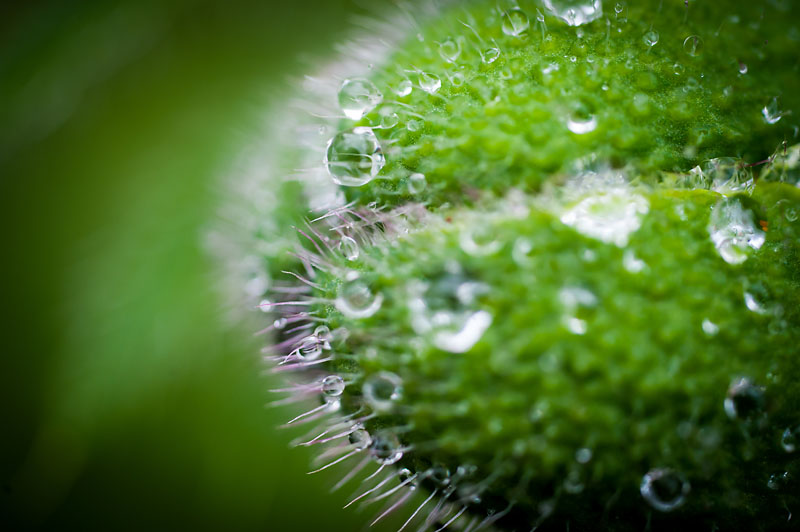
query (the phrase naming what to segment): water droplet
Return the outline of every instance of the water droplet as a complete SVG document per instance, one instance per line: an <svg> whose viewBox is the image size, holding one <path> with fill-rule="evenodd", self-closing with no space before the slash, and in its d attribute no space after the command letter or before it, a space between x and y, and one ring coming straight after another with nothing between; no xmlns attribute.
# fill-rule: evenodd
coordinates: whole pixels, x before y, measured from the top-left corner
<svg viewBox="0 0 800 532"><path fill-rule="evenodd" d="M448 468L440 464L437 464L425 471L425 475L438 486L443 487L448 486L451 481L451 474Z"/></svg>
<svg viewBox="0 0 800 532"><path fill-rule="evenodd" d="M459 42L451 38L449 38L439 44L439 53L442 58L449 63L453 63L457 60L461 53L461 47Z"/></svg>
<svg viewBox="0 0 800 532"><path fill-rule="evenodd" d="M354 120L359 120L366 114L382 102L382 95L375 85L369 80L361 78L345 79L338 92L338 100L340 108L347 118Z"/></svg>
<svg viewBox="0 0 800 532"><path fill-rule="evenodd" d="M374 294L368 284L360 278L357 272L349 272L339 290L335 303L336 308L348 318L357 319L367 318L375 314L381 307L383 300L383 295L380 293Z"/></svg>
<svg viewBox="0 0 800 532"><path fill-rule="evenodd" d="M352 261L357 260L359 256L359 247L356 241L352 237L346 236L342 236L339 244L339 248L342 254L347 260Z"/></svg>
<svg viewBox="0 0 800 532"><path fill-rule="evenodd" d="M567 128L573 133L581 135L595 130L598 122L596 116L592 114L580 113L574 113L567 119Z"/></svg>
<svg viewBox="0 0 800 532"><path fill-rule="evenodd" d="M740 61L738 64L738 69L739 73L743 75L748 73L748 66L744 63Z"/></svg>
<svg viewBox="0 0 800 532"><path fill-rule="evenodd" d="M575 456L576 461L581 464L585 464L589 462L592 458L593 454L592 450L588 448L581 448L576 451Z"/></svg>
<svg viewBox="0 0 800 532"><path fill-rule="evenodd" d="M401 399L403 391L402 384L402 379L394 373L384 371L374 374L367 378L363 385L362 390L365 399L375 410L382 411L387 411L392 409L397 401Z"/></svg>
<svg viewBox="0 0 800 532"><path fill-rule="evenodd" d="M737 159L729 157L722 157L709 160L704 163L701 172L710 182L710 188L719 193L728 195L734 193L745 192L749 193L754 187L754 180L751 169L741 161Z"/></svg>
<svg viewBox="0 0 800 532"><path fill-rule="evenodd" d="M406 126L407 130L411 132L415 132L421 129L423 124L419 121L414 119L411 119L407 121Z"/></svg>
<svg viewBox="0 0 800 532"><path fill-rule="evenodd" d="M673 66L673 70L674 74L680 76L681 74L682 76L685 71L685 66L680 63L675 63Z"/></svg>
<svg viewBox="0 0 800 532"><path fill-rule="evenodd" d="M470 256L487 256L492 255L499 251L502 247L502 243L496 239L496 231L490 226L486 224L481 224L470 226L461 231L459 241L461 249Z"/></svg>
<svg viewBox="0 0 800 532"><path fill-rule="evenodd" d="M785 471L781 473L775 473L770 476L767 482L767 487L772 490L778 491L786 487L790 483L791 477L790 473Z"/></svg>
<svg viewBox="0 0 800 532"><path fill-rule="evenodd" d="M544 6L555 16L571 26L580 26L591 22L602 16L602 4L601 0L543 0Z"/></svg>
<svg viewBox="0 0 800 532"><path fill-rule="evenodd" d="M782 434L781 439L781 445L785 452L791 453L796 451L800 442L800 425L799 425L793 429L791 428L786 428Z"/></svg>
<svg viewBox="0 0 800 532"><path fill-rule="evenodd" d="M329 375L322 380L321 386L322 392L325 396L332 397L338 397L342 395L345 388L345 384L343 378L338 375Z"/></svg>
<svg viewBox="0 0 800 532"><path fill-rule="evenodd" d="M381 170L385 164L385 158L377 138L371 129L366 127L357 127L353 129L338 133L328 143L324 163L331 178L337 184L345 186L361 186L371 181Z"/></svg>
<svg viewBox="0 0 800 532"><path fill-rule="evenodd" d="M499 48L495 47L491 47L482 52L481 57L484 64L490 64L497 60L500 54Z"/></svg>
<svg viewBox="0 0 800 532"><path fill-rule="evenodd" d="M442 84L440 78L436 75L423 72L418 72L418 82L421 89L426 92L430 94L434 94L440 89Z"/></svg>
<svg viewBox="0 0 800 532"><path fill-rule="evenodd" d="M403 97L409 95L413 89L413 85L411 81L407 79L400 81L396 88L395 87L395 92L398 96Z"/></svg>
<svg viewBox="0 0 800 532"><path fill-rule="evenodd" d="M622 3L616 3L614 9L614 10L616 14L620 14L623 10L624 8L624 4Z"/></svg>
<svg viewBox="0 0 800 532"><path fill-rule="evenodd" d="M310 361L317 360L323 351L322 346L317 337L313 335L311 335L302 339L299 345L295 351L295 353L301 360Z"/></svg>
<svg viewBox="0 0 800 532"><path fill-rule="evenodd" d="M412 315L411 325L418 334L431 336L433 344L438 348L453 353L463 353L469 351L481 338L492 322L492 314L475 308L477 297L489 291L488 285L465 280L461 275L449 274L430 282L412 282L409 286L410 299L408 305Z"/></svg>
<svg viewBox="0 0 800 532"><path fill-rule="evenodd" d="M273 327L277 330L282 330L286 325L288 320L285 318L277 318L273 323Z"/></svg>
<svg viewBox="0 0 800 532"><path fill-rule="evenodd" d="M623 256L623 266L628 272L633 273L638 273L644 270L647 265L644 261L636 257L632 250L626 250Z"/></svg>
<svg viewBox="0 0 800 532"><path fill-rule="evenodd" d="M517 265L522 266L528 266L533 262L530 255L533 250L533 245L531 241L525 238L521 237L515 241L512 251L512 258Z"/></svg>
<svg viewBox="0 0 800 532"><path fill-rule="evenodd" d="M743 377L734 380L727 391L727 395L724 401L724 410L730 419L737 419L745 421L750 421L756 418L763 410L765 405L764 388L753 384L751 380Z"/></svg>
<svg viewBox="0 0 800 532"><path fill-rule="evenodd" d="M564 489L567 493L575 495L580 493L584 490L585 486L583 481L581 472L576 469L572 469L567 474L563 482Z"/></svg>
<svg viewBox="0 0 800 532"><path fill-rule="evenodd" d="M356 449L360 451L365 449L369 447L372 443L372 439L369 433L362 427L358 427L350 433L348 439L351 445L353 445Z"/></svg>
<svg viewBox="0 0 800 532"><path fill-rule="evenodd" d="M392 111L382 112L381 116L380 129L390 129L396 126L399 122L399 117L397 113Z"/></svg>
<svg viewBox="0 0 800 532"><path fill-rule="evenodd" d="M703 49L704 44L702 39L697 35L691 35L685 39L683 45L684 51L689 55L693 57L700 55Z"/></svg>
<svg viewBox="0 0 800 532"><path fill-rule="evenodd" d="M391 465L398 462L403 457L404 453L401 447L398 437L393 433L386 431L380 431L374 435L369 446L370 453L375 461L382 465Z"/></svg>
<svg viewBox="0 0 800 532"><path fill-rule="evenodd" d="M621 189L617 189L587 197L561 215L561 221L583 235L622 247L626 246L630 235L641 227L641 217L649 211L649 203L645 197Z"/></svg>
<svg viewBox="0 0 800 532"><path fill-rule="evenodd" d="M515 37L518 37L526 31L529 27L529 20L527 14L519 8L515 7L505 12L502 18L502 31L507 35Z"/></svg>
<svg viewBox="0 0 800 532"><path fill-rule="evenodd" d="M578 335L582 335L586 333L588 329L587 319L597 305L598 301L595 295L591 292L583 288L575 286L563 287L559 292L559 299L566 313L562 316L562 320L567 329L573 334Z"/></svg>
<svg viewBox="0 0 800 532"><path fill-rule="evenodd" d="M653 469L643 476L640 486L640 492L644 499L655 509L662 512L669 512L679 507L685 503L686 498L690 491L691 487L688 481L681 475L669 469Z"/></svg>
<svg viewBox="0 0 800 532"><path fill-rule="evenodd" d="M651 30L646 32L643 37L643 41L647 46L651 48L657 44L659 40L659 34L656 30Z"/></svg>
<svg viewBox="0 0 800 532"><path fill-rule="evenodd" d="M407 185L409 193L414 194L418 194L424 190L427 185L427 181L425 175L421 173L413 173L408 177L408 181Z"/></svg>
<svg viewBox="0 0 800 532"><path fill-rule="evenodd" d="M410 490L415 490L417 486L416 482L409 480L414 476L414 472L407 468L404 468L398 471L398 478L401 484L405 484L406 487Z"/></svg>
<svg viewBox="0 0 800 532"><path fill-rule="evenodd" d="M707 336L716 336L719 331L719 326L706 318L702 323L702 328L704 332Z"/></svg>
<svg viewBox="0 0 800 532"><path fill-rule="evenodd" d="M782 119L784 113L779 109L778 97L774 97L762 110L762 115L764 119L767 123L771 125L776 123Z"/></svg>
<svg viewBox="0 0 800 532"><path fill-rule="evenodd" d="M754 250L758 250L764 243L766 239L766 234L755 222L753 212L742 204L739 198L724 198L714 206L710 217L708 228L711 240L721 257L729 264L739 264L744 262Z"/></svg>
<svg viewBox="0 0 800 532"><path fill-rule="evenodd" d="M760 315L773 315L780 317L783 313L783 309L781 305L773 303L774 298L769 289L762 282L754 282L752 283L746 283L743 294L745 305L750 311Z"/></svg>

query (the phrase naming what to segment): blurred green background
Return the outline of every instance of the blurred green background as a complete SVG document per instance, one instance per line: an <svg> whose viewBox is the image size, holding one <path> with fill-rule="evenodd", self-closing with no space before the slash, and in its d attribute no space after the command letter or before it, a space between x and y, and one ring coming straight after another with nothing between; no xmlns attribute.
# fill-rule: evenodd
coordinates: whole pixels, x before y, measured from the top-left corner
<svg viewBox="0 0 800 532"><path fill-rule="evenodd" d="M346 34L356 6L343 0L291 2L130 1L2 3L0 14L0 212L2 219L3 339L0 373L0 525L1 529L160 530L361 530L366 517L340 509L354 486L330 496L327 492L341 471L315 477L305 475L312 454L287 447L294 434L274 429L290 412L264 408L271 382L263 374L250 324L225 325L212 262L203 251L202 236L219 205L219 179L229 171L241 147L251 144L269 118L268 106L290 87L287 76L303 73L298 57L331 55L332 43Z"/></svg>

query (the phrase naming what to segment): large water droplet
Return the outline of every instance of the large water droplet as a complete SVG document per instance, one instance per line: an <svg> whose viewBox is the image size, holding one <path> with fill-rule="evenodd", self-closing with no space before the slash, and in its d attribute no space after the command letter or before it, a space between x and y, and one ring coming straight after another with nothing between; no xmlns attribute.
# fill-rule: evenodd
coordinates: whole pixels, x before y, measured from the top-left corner
<svg viewBox="0 0 800 532"><path fill-rule="evenodd" d="M338 375L329 375L322 380L321 389L323 394L328 397L337 397L341 396L345 388L345 384L343 378Z"/></svg>
<svg viewBox="0 0 800 532"><path fill-rule="evenodd" d="M402 459L404 453L401 447L398 437L394 434L385 430L377 433L373 436L369 446L370 452L374 460L383 465L391 465Z"/></svg>
<svg viewBox="0 0 800 532"><path fill-rule="evenodd" d="M505 12L502 17L502 30L506 35L518 37L528 29L530 24L527 14L519 8L515 7Z"/></svg>
<svg viewBox="0 0 800 532"><path fill-rule="evenodd" d="M643 476L640 486L640 493L649 504L655 509L662 512L669 512L679 507L684 504L691 488L689 482L681 475L669 469L653 469Z"/></svg>
<svg viewBox="0 0 800 532"><path fill-rule="evenodd" d="M385 164L385 158L377 138L371 129L366 127L358 127L351 130L338 133L328 143L324 163L330 176L335 183L345 186L361 186L371 181L381 170Z"/></svg>
<svg viewBox="0 0 800 532"><path fill-rule="evenodd" d="M551 13L571 26L580 26L591 22L602 16L602 4L601 0L543 0L544 5Z"/></svg>
<svg viewBox="0 0 800 532"><path fill-rule="evenodd" d="M403 391L402 384L402 379L394 373L383 371L370 376L366 380L363 385L362 390L364 398L375 410L382 411L387 411L392 409L397 401L401 399Z"/></svg>
<svg viewBox="0 0 800 532"><path fill-rule="evenodd" d="M339 105L346 117L352 120L359 120L366 114L382 102L382 95L375 85L370 80L359 78L347 79L342 83L338 93L338 99Z"/></svg>
<svg viewBox="0 0 800 532"><path fill-rule="evenodd" d="M697 35L691 35L685 39L683 45L684 51L689 55L693 57L700 55L702 52L704 44L702 39Z"/></svg>
<svg viewBox="0 0 800 532"><path fill-rule="evenodd" d="M777 96L768 103L768 104L763 107L762 111L762 115L766 123L770 124L774 124L781 120L784 113L780 110Z"/></svg>
<svg viewBox="0 0 800 532"><path fill-rule="evenodd" d="M736 419L744 421L751 421L760 415L763 411L765 404L764 388L760 386L756 386L750 379L742 377L734 380L729 387L723 406L726 413L730 419Z"/></svg>
<svg viewBox="0 0 800 532"><path fill-rule="evenodd" d="M641 227L641 217L649 211L649 202L642 196L620 189L600 193L587 197L561 215L561 222L572 227L583 235L622 247L627 245L629 236Z"/></svg>
<svg viewBox="0 0 800 532"><path fill-rule="evenodd" d="M764 243L766 239L766 234L756 223L754 213L748 208L744 206L739 198L724 198L714 206L710 217L708 229L712 242L720 255L728 264L739 264L745 261L754 250L758 250Z"/></svg>
<svg viewBox="0 0 800 532"><path fill-rule="evenodd" d="M449 38L439 44L439 54L446 62L452 63L457 60L461 53L461 47L459 41Z"/></svg>
<svg viewBox="0 0 800 532"><path fill-rule="evenodd" d="M366 282L360 278L357 272L349 272L339 290L335 303L336 308L348 318L358 319L370 317L376 313L381 307L383 300L383 295L380 293L375 294Z"/></svg>

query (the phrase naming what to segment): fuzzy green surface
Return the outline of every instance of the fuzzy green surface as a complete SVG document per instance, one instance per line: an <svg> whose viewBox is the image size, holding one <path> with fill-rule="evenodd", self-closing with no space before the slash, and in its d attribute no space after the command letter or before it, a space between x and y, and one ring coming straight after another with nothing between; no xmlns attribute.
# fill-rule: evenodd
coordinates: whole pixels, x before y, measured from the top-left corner
<svg viewBox="0 0 800 532"><path fill-rule="evenodd" d="M359 124L379 124L384 114L395 111L401 120L394 128L374 130L384 147L388 163L375 180L365 186L345 190L349 197L363 204L376 200L393 205L412 199L434 206L449 202L462 203L480 191L502 192L515 185L534 191L553 173L574 171L578 160L592 157L641 172L687 170L707 157L732 156L755 162L769 155L797 122L797 116L788 115L776 124L766 124L761 110L777 97L779 110L797 108L800 91L798 10L793 2L691 2L688 9L680 2L633 2L604 5L603 17L578 28L570 27L535 1L519 2L531 25L520 37L502 32L503 12L491 2L475 2L446 11L439 20L426 21L421 40L412 36L372 78L386 101ZM569 117L585 117L594 115L598 126L586 134L573 134L566 125ZM406 178L414 171L426 175L431 187L419 194L409 194ZM436 76L443 83L440 90L430 95L419 86L419 72ZM461 53L452 64L442 57L439 42L458 42ZM688 54L683 43L689 36L699 36L703 47L696 56ZM496 45L501 53L493 63L482 62L482 54ZM411 93L402 97L394 93L406 78L415 85ZM650 48L642 39L649 30L658 32L658 42ZM414 121L419 129L410 132L408 122ZM353 121L343 121L342 128L352 127ZM544 22L537 22L537 13L544 13Z"/></svg>
<svg viewBox="0 0 800 532"><path fill-rule="evenodd" d="M483 495L488 507L500 511L511 501L518 503L504 524L512 530L537 523L540 503L557 500L556 513L543 523L556 529L593 524L620 530L640 530L649 519L656 529L688 521L699 527L731 529L738 520L766 529L786 524L786 510L798 504L798 458L779 447L783 430L798 423L800 368L796 347L800 341L799 221L785 215L786 208L800 209L800 191L779 183L760 187L754 197L742 200L769 222L766 244L741 266L723 262L708 237L709 213L721 196L707 191L646 193L651 208L625 249L587 238L536 208L523 217L455 211L449 224L367 250L357 265L373 290L385 296L381 310L368 319L352 320L331 309L330 327L344 327L351 333L346 343L335 347L338 363L330 367L358 380L345 393L358 403L362 381L380 371L391 371L403 379L403 395L391 417L379 417L367 429L388 425L409 427L400 440L416 449L405 464L415 470L442 463L452 472L465 463L477 466L474 482L491 476L496 480ZM412 329L408 285L422 278L433 286L453 280L487 284L476 306L492 313L493 323L473 349L461 354L442 351ZM686 504L669 515L653 511L638 494L642 475L655 468L670 468L683 474L692 486ZM765 388L766 405L747 419L730 419L722 406L730 384L742 376ZM474 256L462 250L463 235L485 226L501 246L488 256ZM578 309L565 308L559 293L566 288L587 290L597 301ZM743 295L747 290L758 294L762 305L779 311L761 315L746 309ZM766 486L771 475L790 471L791 481L777 493ZM571 333L563 318L573 314L586 322L586 334ZM511 250L523 238L533 250L521 261ZM632 253L645 264L639 272L625 267L625 255ZM576 451L590 448L593 457L584 465L576 461ZM340 278L332 277L329 298L336 298ZM704 319L718 326L718 333L703 331Z"/></svg>

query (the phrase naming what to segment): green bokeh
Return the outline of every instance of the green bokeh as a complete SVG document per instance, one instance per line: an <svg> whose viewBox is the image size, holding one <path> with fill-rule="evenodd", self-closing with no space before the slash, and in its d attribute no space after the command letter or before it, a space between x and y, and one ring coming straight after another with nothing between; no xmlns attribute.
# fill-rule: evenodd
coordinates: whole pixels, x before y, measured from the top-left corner
<svg viewBox="0 0 800 532"><path fill-rule="evenodd" d="M344 34L355 7L346 1L278 2L133 1L55 2L0 7L0 214L3 231L3 338L0 388L0 529L200 530L360 530L365 517L341 509L350 491L327 495L337 472L318 478L305 476L312 453L287 447L294 434L274 429L290 413L264 408L272 381L264 375L249 324L227 324L212 265L202 247L202 236L218 208L220 179L231 168L241 147L251 144L270 117L269 104L288 88L287 75L304 73L298 55L331 54L331 43Z"/></svg>

